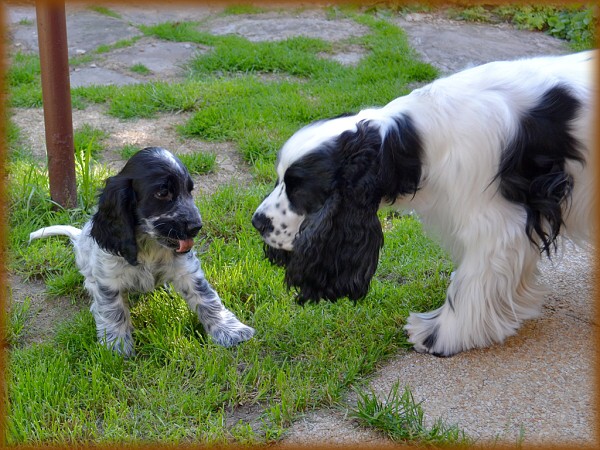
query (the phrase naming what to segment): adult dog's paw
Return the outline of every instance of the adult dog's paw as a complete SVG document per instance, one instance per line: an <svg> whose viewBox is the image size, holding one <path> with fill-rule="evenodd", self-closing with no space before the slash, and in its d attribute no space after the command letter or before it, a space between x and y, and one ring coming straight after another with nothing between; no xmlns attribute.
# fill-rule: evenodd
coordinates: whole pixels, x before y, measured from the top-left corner
<svg viewBox="0 0 600 450"><path fill-rule="evenodd" d="M449 357L461 351L459 347L455 345L449 345L449 342L444 342L440 332L440 323L436 320L438 316L431 313L411 313L408 318L404 329L408 337L408 342L413 343L413 349L420 353L428 353L440 357Z"/></svg>

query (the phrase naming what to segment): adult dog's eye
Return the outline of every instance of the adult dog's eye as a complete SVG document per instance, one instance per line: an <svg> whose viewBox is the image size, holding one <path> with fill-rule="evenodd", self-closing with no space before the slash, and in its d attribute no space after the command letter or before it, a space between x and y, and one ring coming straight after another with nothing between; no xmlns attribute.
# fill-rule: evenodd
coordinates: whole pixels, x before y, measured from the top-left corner
<svg viewBox="0 0 600 450"><path fill-rule="evenodd" d="M161 188L156 192L154 196L158 199L161 200L166 200L170 201L172 198L172 193L166 188Z"/></svg>

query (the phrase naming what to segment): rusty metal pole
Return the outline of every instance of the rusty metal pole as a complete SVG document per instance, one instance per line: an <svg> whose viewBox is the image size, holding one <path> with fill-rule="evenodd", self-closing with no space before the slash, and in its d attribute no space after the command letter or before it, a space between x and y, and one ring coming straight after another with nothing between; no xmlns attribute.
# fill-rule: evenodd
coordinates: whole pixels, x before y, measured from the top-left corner
<svg viewBox="0 0 600 450"><path fill-rule="evenodd" d="M52 200L62 207L69 208L75 207L77 202L74 147L68 56L65 5L64 0L36 0L36 13L41 71L43 103L50 192Z"/></svg>

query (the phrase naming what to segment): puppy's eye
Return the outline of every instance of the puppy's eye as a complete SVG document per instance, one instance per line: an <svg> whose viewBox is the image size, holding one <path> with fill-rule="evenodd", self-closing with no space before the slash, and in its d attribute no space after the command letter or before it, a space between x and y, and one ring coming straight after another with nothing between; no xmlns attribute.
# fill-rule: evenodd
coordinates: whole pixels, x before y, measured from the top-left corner
<svg viewBox="0 0 600 450"><path fill-rule="evenodd" d="M169 202L172 198L172 194L166 187L160 189L155 193L154 197L160 200L169 200Z"/></svg>

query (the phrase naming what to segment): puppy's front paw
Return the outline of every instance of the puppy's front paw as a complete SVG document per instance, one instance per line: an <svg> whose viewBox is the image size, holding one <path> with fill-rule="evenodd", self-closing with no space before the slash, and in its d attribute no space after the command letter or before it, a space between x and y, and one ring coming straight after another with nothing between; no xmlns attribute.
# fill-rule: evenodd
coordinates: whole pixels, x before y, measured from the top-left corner
<svg viewBox="0 0 600 450"><path fill-rule="evenodd" d="M234 314L227 310L224 310L222 314L223 320L218 324L213 326L208 332L216 343L225 347L231 347L239 344L252 338L255 333L255 330L239 321Z"/></svg>
<svg viewBox="0 0 600 450"><path fill-rule="evenodd" d="M135 356L134 344L131 334L128 334L124 336L107 335L99 333L99 342L109 349L127 358Z"/></svg>
<svg viewBox="0 0 600 450"><path fill-rule="evenodd" d="M217 327L212 331L211 335L216 344L226 347L232 347L252 338L255 332L254 329L239 322L239 325L234 328Z"/></svg>

